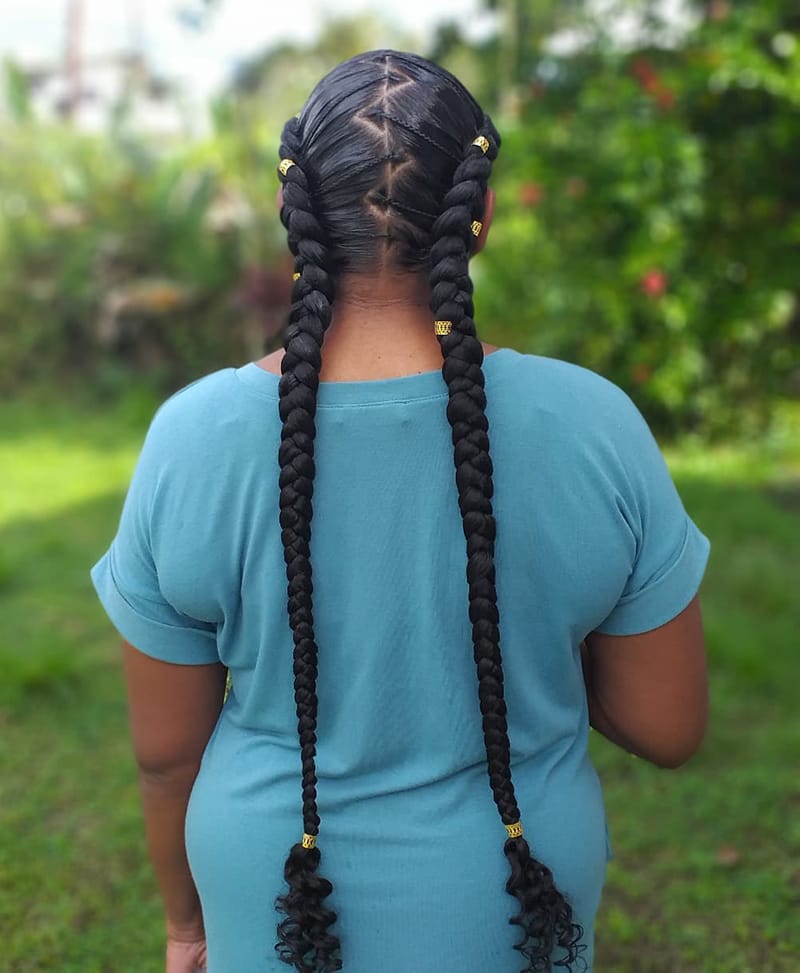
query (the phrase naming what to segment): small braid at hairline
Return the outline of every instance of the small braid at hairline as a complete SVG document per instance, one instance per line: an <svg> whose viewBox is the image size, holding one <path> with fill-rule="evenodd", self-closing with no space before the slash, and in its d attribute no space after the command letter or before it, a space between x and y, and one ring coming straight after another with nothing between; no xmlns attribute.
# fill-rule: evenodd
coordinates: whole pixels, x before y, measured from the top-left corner
<svg viewBox="0 0 800 973"><path fill-rule="evenodd" d="M480 146L470 145L454 174L452 187L444 199L441 214L434 225L430 275L433 317L452 321L452 331L439 339L443 355L442 373L449 390L447 417L451 425L457 489L467 547L467 574L470 616L488 773L493 796L504 826L521 820L512 781L500 641L494 557L496 526L492 508L493 487L482 363L484 350L477 337L468 265L472 239L471 222L483 219L484 200L492 164L498 153L499 136L486 115L481 133L490 141L485 154ZM555 886L550 870L534 858L524 837L508 838L503 848L512 870L505 889L518 900L520 910L509 922L520 927L522 939L515 947L525 959L524 973L550 973L553 965L571 970L584 969L582 928L574 922L571 906Z"/></svg>
<svg viewBox="0 0 800 973"><path fill-rule="evenodd" d="M320 829L316 795L317 663L318 653L313 624L312 593L313 589L310 550L314 464L315 418L323 336L330 323L334 288L328 269L324 234L315 215L302 163L298 120L293 118L285 127L280 154L296 163L281 174L284 195L281 215L300 276L295 282L279 388L279 411L282 422L280 451L280 520L288 585L288 614L294 642L294 690L302 764L303 833L315 837ZM276 949L281 960L300 973L332 973L342 968L339 939L329 930L338 917L323 903L332 890L332 884L318 873L320 850L298 842L291 848L283 872L289 890L278 897L275 907L287 917L278 924Z"/></svg>

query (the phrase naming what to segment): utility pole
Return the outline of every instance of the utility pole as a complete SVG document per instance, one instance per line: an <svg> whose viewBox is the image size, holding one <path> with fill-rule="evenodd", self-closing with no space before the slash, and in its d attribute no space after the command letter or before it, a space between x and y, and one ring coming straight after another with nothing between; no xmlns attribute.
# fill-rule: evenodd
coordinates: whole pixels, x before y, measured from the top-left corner
<svg viewBox="0 0 800 973"><path fill-rule="evenodd" d="M128 0L127 7L128 33L130 53L135 56L143 59L145 54L145 5L144 0Z"/></svg>
<svg viewBox="0 0 800 973"><path fill-rule="evenodd" d="M519 0L500 0L499 6L501 17L501 42L499 46L500 61L499 68L499 76L501 80L500 100L504 110L510 114L516 114L519 81L520 19Z"/></svg>
<svg viewBox="0 0 800 973"><path fill-rule="evenodd" d="M82 92L82 47L84 23L84 7L83 0L68 0L66 15L65 59L64 70L66 84L65 115L68 120L72 120L79 109Z"/></svg>

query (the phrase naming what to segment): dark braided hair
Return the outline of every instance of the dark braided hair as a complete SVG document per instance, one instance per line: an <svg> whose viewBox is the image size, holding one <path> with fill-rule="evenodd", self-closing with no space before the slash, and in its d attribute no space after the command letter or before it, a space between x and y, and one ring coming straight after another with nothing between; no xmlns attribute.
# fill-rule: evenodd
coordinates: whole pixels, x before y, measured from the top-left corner
<svg viewBox="0 0 800 973"><path fill-rule="evenodd" d="M301 751L304 835L316 837L319 827L316 793L317 649L313 628L310 535L314 473L315 412L324 332L330 323L333 292L323 231L313 211L308 184L301 162L295 163L284 175L282 218L301 281L296 287L286 338L279 393L282 427L280 451L280 520L288 583L288 613L294 641L294 689ZM280 957L304 973L320 973L341 969L338 939L328 931L337 916L323 904L332 889L330 882L316 874L321 854L306 837L290 850L284 873L290 890L279 899L279 907L287 916L278 926ZM286 125L280 154L301 158L296 119Z"/></svg>
<svg viewBox="0 0 800 973"><path fill-rule="evenodd" d="M281 217L295 261L295 281L279 390L282 429L280 453L280 518L288 581L288 613L294 641L294 688L301 750L304 841L292 847L284 871L289 890L279 898L278 954L300 973L325 973L342 968L340 942L332 930L337 915L324 904L333 885L318 874L320 851L315 846L320 823L316 790L317 678L318 652L313 625L310 547L314 469L315 414L324 334L330 323L335 279L342 274L391 269L429 273L431 318L452 322L449 332L440 337L454 452L456 483L467 549L469 608L490 787L503 824L511 828L503 849L512 869L505 889L518 900L518 912L509 920L521 929L517 948L525 959L523 973L544 973L554 965L575 971L583 933L547 867L534 858L518 824L520 816L511 776L494 563L495 522L492 507L493 487L481 346L476 334L469 260L475 239L473 223L482 221L488 178L501 141L495 127L462 85L443 69L415 55L380 50L361 55L338 66L316 86L300 115L285 125L281 147L283 189Z"/></svg>

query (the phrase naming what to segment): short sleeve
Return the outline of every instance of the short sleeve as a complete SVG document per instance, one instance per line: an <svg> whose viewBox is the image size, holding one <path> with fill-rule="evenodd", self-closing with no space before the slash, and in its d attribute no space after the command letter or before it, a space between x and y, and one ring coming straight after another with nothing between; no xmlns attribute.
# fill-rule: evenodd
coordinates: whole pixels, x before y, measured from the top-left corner
<svg viewBox="0 0 800 973"><path fill-rule="evenodd" d="M686 608L698 591L707 563L710 547L709 542L687 514L658 446L646 422L627 396L623 396L625 403L611 431L612 447L618 458L621 472L617 503L634 540L634 556L623 592L614 608L597 628L599 632L612 635L629 635L649 631L667 623Z"/></svg>
<svg viewBox="0 0 800 973"><path fill-rule="evenodd" d="M158 568L153 555L153 497L156 489L164 486L164 452L152 425L141 454L125 501L117 533L109 549L91 570L91 577L98 596L108 616L123 638L143 653L166 662L182 664L205 664L219 661L215 624L189 617L170 604L159 587Z"/></svg>

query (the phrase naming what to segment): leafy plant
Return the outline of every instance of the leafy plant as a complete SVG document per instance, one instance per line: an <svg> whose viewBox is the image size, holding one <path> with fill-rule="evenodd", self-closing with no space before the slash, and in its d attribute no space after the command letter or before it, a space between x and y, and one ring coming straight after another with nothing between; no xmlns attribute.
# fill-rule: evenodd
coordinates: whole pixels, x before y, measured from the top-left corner
<svg viewBox="0 0 800 973"><path fill-rule="evenodd" d="M800 163L800 47L788 29L800 26L779 3L713 6L677 47L619 51L601 40L567 56L555 57L542 45L534 62L532 79L517 89L516 113L506 120L504 148L498 166L499 218L481 273L482 314L496 339L512 341L526 349L573 359L603 373L630 390L652 420L664 427L752 432L766 421L771 403L797 380L796 341L800 310L796 269L800 242L800 193L792 174Z"/></svg>

